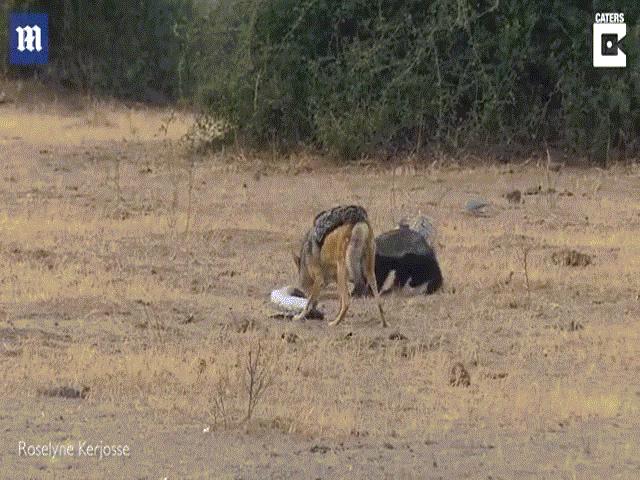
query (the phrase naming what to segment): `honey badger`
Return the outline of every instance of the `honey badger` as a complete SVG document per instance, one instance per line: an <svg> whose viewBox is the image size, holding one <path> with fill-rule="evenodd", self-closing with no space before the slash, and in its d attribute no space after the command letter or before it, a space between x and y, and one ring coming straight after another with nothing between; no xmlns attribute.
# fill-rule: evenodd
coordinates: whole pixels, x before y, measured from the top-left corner
<svg viewBox="0 0 640 480"><path fill-rule="evenodd" d="M418 217L410 228L407 223L400 223L399 228L380 234L376 239L376 248L375 271L378 290L383 293L393 288L401 288L421 293L431 294L441 288L443 281L442 275L434 249L430 243L433 235L433 228L428 220L424 217ZM371 294L364 282L354 283L353 296L359 296Z"/></svg>

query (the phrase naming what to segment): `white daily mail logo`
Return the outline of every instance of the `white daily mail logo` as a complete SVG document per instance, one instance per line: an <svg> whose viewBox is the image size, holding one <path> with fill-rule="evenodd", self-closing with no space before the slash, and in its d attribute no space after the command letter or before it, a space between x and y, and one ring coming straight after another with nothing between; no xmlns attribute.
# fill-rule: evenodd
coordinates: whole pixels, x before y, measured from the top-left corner
<svg viewBox="0 0 640 480"><path fill-rule="evenodd" d="M36 51L38 52L42 51L42 41L41 30L39 26L35 25L33 26L16 27L16 31L18 35L18 40L17 51L23 52L26 50L30 52Z"/></svg>
<svg viewBox="0 0 640 480"><path fill-rule="evenodd" d="M13 65L42 65L48 62L49 41L48 34L48 13L11 12L9 16L9 63Z"/></svg>

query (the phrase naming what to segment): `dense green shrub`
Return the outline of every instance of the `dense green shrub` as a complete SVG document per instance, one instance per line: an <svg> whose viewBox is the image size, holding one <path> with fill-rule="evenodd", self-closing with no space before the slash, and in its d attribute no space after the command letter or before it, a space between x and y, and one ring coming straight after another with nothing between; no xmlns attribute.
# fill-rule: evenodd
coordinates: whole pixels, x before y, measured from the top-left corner
<svg viewBox="0 0 640 480"><path fill-rule="evenodd" d="M135 1L115 0L9 0L4 7L4 25L7 24L6 16L8 12L18 11L44 12L49 14L50 50L50 65L36 69L43 75L70 87L87 89L130 98L153 100L177 98L180 88L178 74L183 43L181 27L191 22L193 11L192 2L184 0L139 0ZM10 67L15 73L30 72L33 68ZM3 42L5 60L7 42Z"/></svg>
<svg viewBox="0 0 640 480"><path fill-rule="evenodd" d="M466 148L539 146L543 141L569 146L600 159L610 149L639 151L640 113L638 18L640 5L635 2L593 3L550 0L533 2L442 0L423 1L313 0L306 1L280 0L243 1L220 0L194 34L198 45L207 45L187 62L194 66L196 96L213 115L231 123L230 137L261 145L275 141L285 146L304 142L350 157L377 151L420 148L428 143ZM629 32L624 44L630 66L625 69L593 69L591 61L591 25L596 11L625 11Z"/></svg>
<svg viewBox="0 0 640 480"><path fill-rule="evenodd" d="M545 143L572 148L599 161L615 150L632 155L640 152L640 3L632 1L567 2L562 0L517 1L513 0L140 0L132 1L116 0L9 0L0 11L0 17L14 10L48 11L50 18L52 64L40 71L65 84L138 99L182 98L197 104L210 116L199 124L213 132L211 119L222 120L227 127L224 141L242 141L249 145L314 146L350 159L367 153L406 151L433 145L455 149L509 149L536 148ZM623 43L629 66L625 69L593 69L590 37L595 11L623 11L629 31ZM6 31L1 32L0 41L6 59Z"/></svg>

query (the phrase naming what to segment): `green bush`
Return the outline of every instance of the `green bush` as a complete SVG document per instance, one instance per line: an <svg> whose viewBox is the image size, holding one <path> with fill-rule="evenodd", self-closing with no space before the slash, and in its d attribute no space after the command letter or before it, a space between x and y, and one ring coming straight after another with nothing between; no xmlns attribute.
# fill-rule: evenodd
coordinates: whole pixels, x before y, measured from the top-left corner
<svg viewBox="0 0 640 480"><path fill-rule="evenodd" d="M98 0L89 2L82 0L10 0L4 6L5 24L7 12L18 11L45 12L49 14L50 54L50 65L37 68L42 75L74 89L86 89L129 98L152 100L177 98L180 92L179 73L180 62L184 39L180 35L184 25L190 23L194 12L192 2L184 0L139 0L134 2L122 0ZM13 73L30 72L33 68L8 67ZM6 39L2 45L6 50Z"/></svg>
<svg viewBox="0 0 640 480"><path fill-rule="evenodd" d="M636 155L640 150L640 3L629 1L568 2L557 0L522 2L514 0L384 0L138 0L134 2L122 0L8 0L0 10L4 25L9 10L47 11L50 15L51 64L37 71L68 86L144 100L181 98L195 103L210 117L199 122L207 132L218 132L211 119L222 121L227 127L223 141L239 141L258 147L308 145L349 159L370 153L416 150L435 145L453 149L536 149L545 143L571 148L600 162L614 151ZM625 69L593 69L590 37L595 11L623 11L629 31L623 43L629 66ZM0 51L6 59L6 31L2 31ZM33 70L9 68L14 74Z"/></svg>
<svg viewBox="0 0 640 480"><path fill-rule="evenodd" d="M635 2L594 2L594 6L553 0L533 2L501 1L419 1L313 0L302 2L287 0L237 1L220 0L192 36L197 45L207 45L188 57L194 73L195 95L211 114L233 125L228 137L259 146L274 142L287 147L304 142L349 158L382 150L415 149L430 144L459 148L514 148L538 146L543 142L567 146L601 160L611 148L633 153L639 151L640 105L639 71L632 63L640 62L637 21L640 5ZM593 69L591 53L591 27L595 11L625 11L629 31L624 46L631 67L624 69Z"/></svg>

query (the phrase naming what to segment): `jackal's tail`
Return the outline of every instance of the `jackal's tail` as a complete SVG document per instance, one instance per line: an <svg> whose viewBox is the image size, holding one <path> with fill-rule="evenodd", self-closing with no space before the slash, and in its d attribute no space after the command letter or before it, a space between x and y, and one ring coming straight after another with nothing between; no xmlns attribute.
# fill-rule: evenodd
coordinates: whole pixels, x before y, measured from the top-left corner
<svg viewBox="0 0 640 480"><path fill-rule="evenodd" d="M350 277L356 287L362 287L367 285L364 275L366 248L374 249L373 236L370 227L367 222L357 222L352 229L350 242L347 248L346 261ZM376 255L373 250L369 254Z"/></svg>

